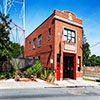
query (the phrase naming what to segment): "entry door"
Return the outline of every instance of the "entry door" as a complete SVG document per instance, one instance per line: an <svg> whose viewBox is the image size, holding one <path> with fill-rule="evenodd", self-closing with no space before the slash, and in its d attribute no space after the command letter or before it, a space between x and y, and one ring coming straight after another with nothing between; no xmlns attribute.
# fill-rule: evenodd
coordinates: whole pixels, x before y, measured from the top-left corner
<svg viewBox="0 0 100 100"><path fill-rule="evenodd" d="M64 78L72 78L73 79L74 78L73 74L74 76L74 56L64 56L64 62L63 75Z"/></svg>

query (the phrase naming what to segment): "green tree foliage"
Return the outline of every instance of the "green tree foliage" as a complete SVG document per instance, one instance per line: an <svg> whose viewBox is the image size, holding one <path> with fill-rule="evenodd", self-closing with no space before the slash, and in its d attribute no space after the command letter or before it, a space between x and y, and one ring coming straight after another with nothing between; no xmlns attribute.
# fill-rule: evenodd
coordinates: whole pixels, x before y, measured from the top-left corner
<svg viewBox="0 0 100 100"><path fill-rule="evenodd" d="M87 66L100 66L100 56L93 55L89 57L89 65Z"/></svg>
<svg viewBox="0 0 100 100"><path fill-rule="evenodd" d="M8 60L9 59L11 59L11 54L10 56L11 48L11 43L9 38L10 30L11 29L9 25L10 24L12 20L9 20L9 16L10 15L6 16L0 12L0 22L1 20L0 25L0 65L4 64L2 63Z"/></svg>
<svg viewBox="0 0 100 100"><path fill-rule="evenodd" d="M16 43L11 43L12 53L11 51L11 56L15 58L19 57L19 56L24 54L24 46L20 46L20 44Z"/></svg>
<svg viewBox="0 0 100 100"><path fill-rule="evenodd" d="M83 52L83 63L85 66L89 65L89 61L88 60L91 53L91 52L89 48L90 46L88 42L86 42L85 46L84 44L82 48ZM85 40L86 41L87 41L86 37L84 33L84 30L83 32L83 37Z"/></svg>
<svg viewBox="0 0 100 100"><path fill-rule="evenodd" d="M96 59L96 65L99 66L100 66L100 56L97 56Z"/></svg>
<svg viewBox="0 0 100 100"><path fill-rule="evenodd" d="M84 46L83 44L83 62L86 66L89 65L89 60L88 62L89 58L89 57L91 53L89 47L90 46L87 42Z"/></svg>

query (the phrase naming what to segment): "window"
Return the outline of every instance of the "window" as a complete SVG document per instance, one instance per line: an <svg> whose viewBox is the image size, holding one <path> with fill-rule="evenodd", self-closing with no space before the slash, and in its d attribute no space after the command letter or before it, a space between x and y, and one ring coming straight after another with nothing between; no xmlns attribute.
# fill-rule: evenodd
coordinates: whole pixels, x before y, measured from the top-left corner
<svg viewBox="0 0 100 100"><path fill-rule="evenodd" d="M41 45L41 35L39 35L38 40L38 47L42 46Z"/></svg>
<svg viewBox="0 0 100 100"><path fill-rule="evenodd" d="M33 42L33 48L36 48L36 39L34 39Z"/></svg>
<svg viewBox="0 0 100 100"><path fill-rule="evenodd" d="M57 54L57 64L60 64L60 54Z"/></svg>
<svg viewBox="0 0 100 100"><path fill-rule="evenodd" d="M78 56L78 70L80 73L81 69L81 58L82 57Z"/></svg>
<svg viewBox="0 0 100 100"><path fill-rule="evenodd" d="M40 60L40 56L38 56L39 61Z"/></svg>
<svg viewBox="0 0 100 100"><path fill-rule="evenodd" d="M29 50L31 50L31 40L29 43Z"/></svg>
<svg viewBox="0 0 100 100"><path fill-rule="evenodd" d="M49 28L48 35L48 40L52 39L51 38L51 28Z"/></svg>
<svg viewBox="0 0 100 100"><path fill-rule="evenodd" d="M64 29L64 42L75 44L76 42L76 35L75 31L67 29Z"/></svg>

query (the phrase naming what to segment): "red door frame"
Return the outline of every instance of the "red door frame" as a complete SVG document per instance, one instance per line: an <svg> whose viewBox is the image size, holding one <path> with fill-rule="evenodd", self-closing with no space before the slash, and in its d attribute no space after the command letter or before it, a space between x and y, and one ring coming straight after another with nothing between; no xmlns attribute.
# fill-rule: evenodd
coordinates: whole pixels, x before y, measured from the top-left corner
<svg viewBox="0 0 100 100"><path fill-rule="evenodd" d="M77 62L76 57L77 57L75 53L74 58L74 80L76 80L76 70Z"/></svg>
<svg viewBox="0 0 100 100"><path fill-rule="evenodd" d="M77 62L76 57L77 57L75 53L69 53L63 52L63 60L64 58L64 53L69 54L70 56L70 54L74 55L74 72L73 70L74 74L74 80L76 80L76 68L77 64L76 66ZM63 68L64 66L62 64L62 79L64 79L63 76ZM63 64L64 64L64 63L63 62Z"/></svg>

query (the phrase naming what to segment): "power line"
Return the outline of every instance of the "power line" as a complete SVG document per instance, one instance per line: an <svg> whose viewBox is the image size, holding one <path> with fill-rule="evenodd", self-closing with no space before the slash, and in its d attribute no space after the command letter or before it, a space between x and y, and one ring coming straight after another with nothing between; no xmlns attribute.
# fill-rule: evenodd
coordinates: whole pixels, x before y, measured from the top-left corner
<svg viewBox="0 0 100 100"><path fill-rule="evenodd" d="M91 48L99 44L100 44L100 41L95 44L89 47Z"/></svg>

